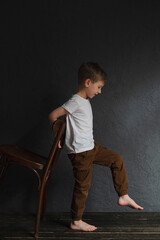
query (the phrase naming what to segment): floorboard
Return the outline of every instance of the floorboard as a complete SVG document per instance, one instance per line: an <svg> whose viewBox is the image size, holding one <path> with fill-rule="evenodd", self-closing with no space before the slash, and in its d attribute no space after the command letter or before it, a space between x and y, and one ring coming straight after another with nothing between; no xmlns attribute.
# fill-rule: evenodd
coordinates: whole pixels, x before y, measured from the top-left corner
<svg viewBox="0 0 160 240"><path fill-rule="evenodd" d="M47 214L45 221L41 221L39 235L39 239L44 239L67 240L72 240L70 239L79 240L95 240L93 239L100 240L142 240L140 239L148 240L152 240L156 239L160 240L160 213L144 213L140 212L132 213L134 212L124 213L96 213L84 213L84 220L91 224L95 225L99 228L93 232L85 232L72 230L69 228L70 220L70 213L57 213ZM1 213L0 216L0 240L4 239L13 240L17 239L21 240L34 239L35 216L31 214Z"/></svg>

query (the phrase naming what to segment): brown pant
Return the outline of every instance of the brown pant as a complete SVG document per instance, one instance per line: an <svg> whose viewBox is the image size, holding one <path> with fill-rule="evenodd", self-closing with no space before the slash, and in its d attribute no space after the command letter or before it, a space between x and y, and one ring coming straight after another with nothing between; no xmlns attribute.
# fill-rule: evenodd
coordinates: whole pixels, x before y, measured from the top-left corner
<svg viewBox="0 0 160 240"><path fill-rule="evenodd" d="M92 168L93 164L97 164L109 167L111 170L115 189L119 196L121 196L127 194L128 184L125 168L123 161L120 155L107 149L107 148L100 146L95 142L95 146L93 150L91 150L75 154L68 154L69 159L70 158L73 168L73 172L75 180L75 184L74 188L72 201L71 208L72 219L74 220L78 220L82 219L82 217L85 207L85 202L87 198L89 189L91 184L92 170Z"/></svg>

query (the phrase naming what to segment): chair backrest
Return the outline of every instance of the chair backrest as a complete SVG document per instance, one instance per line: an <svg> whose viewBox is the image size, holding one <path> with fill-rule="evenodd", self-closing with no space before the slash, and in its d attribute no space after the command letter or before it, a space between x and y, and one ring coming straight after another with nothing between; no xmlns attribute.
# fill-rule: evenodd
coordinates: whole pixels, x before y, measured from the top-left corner
<svg viewBox="0 0 160 240"><path fill-rule="evenodd" d="M61 150L61 149L63 149L58 147L58 143L61 142L61 146L63 147L65 138L65 134L66 124L65 118L63 119L58 119L54 125L54 129L56 129L56 133L57 133L55 138L51 149L50 152L46 165L45 169L47 172L55 167L57 161Z"/></svg>

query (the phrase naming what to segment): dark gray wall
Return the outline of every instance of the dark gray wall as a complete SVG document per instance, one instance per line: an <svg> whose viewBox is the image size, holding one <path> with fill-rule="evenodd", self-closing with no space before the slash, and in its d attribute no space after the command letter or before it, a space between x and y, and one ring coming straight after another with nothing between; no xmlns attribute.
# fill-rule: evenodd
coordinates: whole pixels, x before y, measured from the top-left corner
<svg viewBox="0 0 160 240"><path fill-rule="evenodd" d="M95 139L101 144L121 154L126 166L129 183L129 193L139 204L143 205L146 211L160 211L160 186L159 177L160 165L159 161L160 157L160 130L159 125L160 113L159 109L160 101L160 7L160 0L141 0L129 1L119 0L93 1L89 0L67 1L57 0L55 1L24 1L6 3L1 8L3 15L3 23L1 43L2 48L1 61L2 65L0 85L0 144L9 143L21 146L43 155L48 155L53 140L48 121L48 115L50 111L64 103L77 89L77 70L80 64L85 61L96 61L107 71L109 79L106 85L102 90L102 94L91 100L94 113L94 131ZM0 188L0 211L35 211L37 201L36 178L33 173L19 167L11 166ZM92 184L86 204L86 211L133 211L130 209L117 206L117 196L114 190L110 170L101 166L94 166ZM74 183L71 165L64 150L63 151L51 180L48 202L48 211L69 211Z"/></svg>

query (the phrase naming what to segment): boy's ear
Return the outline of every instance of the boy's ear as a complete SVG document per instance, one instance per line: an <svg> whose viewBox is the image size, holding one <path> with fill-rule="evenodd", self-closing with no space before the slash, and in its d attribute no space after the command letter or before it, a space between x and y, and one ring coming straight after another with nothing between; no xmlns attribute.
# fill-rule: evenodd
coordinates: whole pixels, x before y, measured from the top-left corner
<svg viewBox="0 0 160 240"><path fill-rule="evenodd" d="M90 83L91 83L91 79L89 78L88 77L85 81L85 87L89 87Z"/></svg>

